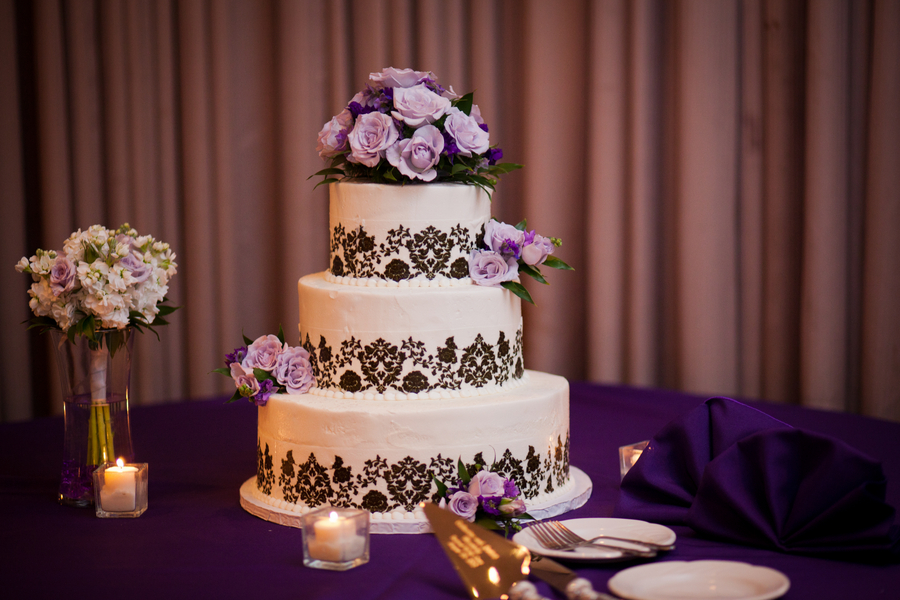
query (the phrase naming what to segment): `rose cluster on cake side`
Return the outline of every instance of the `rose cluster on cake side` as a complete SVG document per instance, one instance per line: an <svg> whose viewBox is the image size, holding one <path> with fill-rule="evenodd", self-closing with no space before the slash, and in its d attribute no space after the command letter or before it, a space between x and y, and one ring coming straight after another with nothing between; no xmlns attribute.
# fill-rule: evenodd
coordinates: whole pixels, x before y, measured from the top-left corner
<svg viewBox="0 0 900 600"><path fill-rule="evenodd" d="M484 469L482 465L475 465L474 474L469 472L460 458L457 469L458 473L456 481L449 485L434 477L434 481L437 488L436 496L440 507L446 508L469 521L476 523L490 529L505 529L508 535L510 529L521 531L520 519L532 519L527 513L525 503L515 482L497 473Z"/></svg>
<svg viewBox="0 0 900 600"><path fill-rule="evenodd" d="M237 348L225 357L226 367L215 369L214 372L231 377L235 384L236 390L227 403L243 398L258 406L264 406L272 394L304 394L316 385L308 351L301 347L292 347L285 342L283 329L279 328L278 335L264 335L254 340L244 336L245 345Z"/></svg>
<svg viewBox="0 0 900 600"><path fill-rule="evenodd" d="M522 167L517 164L497 162L504 156L501 149L490 145L489 130L471 93L461 96L439 84L434 72L387 68L378 73L371 73L366 88L355 95L341 112L324 125L318 136L317 152L330 166L314 174L324 176L322 183L331 183L342 178L365 179L375 183L456 182L478 185L490 192L501 175Z"/></svg>

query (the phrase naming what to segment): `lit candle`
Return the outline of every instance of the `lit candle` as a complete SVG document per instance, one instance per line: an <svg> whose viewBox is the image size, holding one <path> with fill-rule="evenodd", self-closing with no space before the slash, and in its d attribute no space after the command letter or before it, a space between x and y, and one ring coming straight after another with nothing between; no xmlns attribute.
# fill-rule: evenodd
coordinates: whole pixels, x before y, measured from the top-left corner
<svg viewBox="0 0 900 600"><path fill-rule="evenodd" d="M104 470L104 482L100 494L100 500L103 510L110 512L127 512L134 511L136 507L136 476L138 469L133 466L125 466L123 461L120 457L117 461L117 466L109 467Z"/></svg>
<svg viewBox="0 0 900 600"><path fill-rule="evenodd" d="M313 523L313 535L308 538L308 554L311 559L329 562L345 562L354 560L362 555L365 550L365 537L357 532L357 527L355 522L340 515L334 511L330 511L328 519L319 519Z"/></svg>

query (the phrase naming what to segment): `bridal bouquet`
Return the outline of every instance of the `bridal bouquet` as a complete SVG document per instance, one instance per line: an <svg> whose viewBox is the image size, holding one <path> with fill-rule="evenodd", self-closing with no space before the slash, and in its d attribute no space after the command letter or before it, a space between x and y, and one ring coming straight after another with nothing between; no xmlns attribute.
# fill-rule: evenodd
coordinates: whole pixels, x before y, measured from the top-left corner
<svg viewBox="0 0 900 600"><path fill-rule="evenodd" d="M94 346L103 347L104 338L112 345L119 336L109 336L112 331L133 327L141 332L145 327L156 334L153 327L168 324L164 317L178 308L166 305L168 282L177 270L175 255L168 244L147 235L142 236L126 223L114 231L95 224L85 231L77 230L64 242L62 252L38 249L30 259L23 257L16 266L16 271L32 274L33 282L29 291L29 305L35 316L29 328L37 328L43 331L55 329L65 332L71 342L78 336L85 336ZM110 345L110 351L114 353L116 348Z"/></svg>
<svg viewBox="0 0 900 600"><path fill-rule="evenodd" d="M34 314L29 329L35 328L42 332L55 331L63 333L56 348L62 372L64 396L72 405L67 411L67 441L71 420L77 420L75 406L84 407L88 413L85 431L72 434L73 448L66 448L66 458L60 496L77 503L83 501L84 490L90 488L90 468L112 460L118 453L130 451L131 444L126 402L130 356L127 350L114 360L118 351L126 346L132 331L150 330L159 337L153 327L168 324L164 317L177 308L166 304L168 283L177 270L175 255L168 244L139 233L126 223L114 231L98 225L72 233L64 243L62 251L38 249L31 258L22 258L16 265L17 271L32 275L29 306ZM118 370L123 368L127 371L123 378ZM84 440L88 446L76 448ZM76 361L72 356L85 357Z"/></svg>
<svg viewBox="0 0 900 600"><path fill-rule="evenodd" d="M345 178L364 178L376 183L443 182L460 182L478 185L490 193L500 175L522 167L516 164L498 162L503 156L502 149L490 146L489 131L471 93L461 96L439 84L434 73L392 68L387 68L378 73L371 73L366 88L355 95L341 112L326 123L318 136L317 152L331 166L316 173L325 177L319 185Z"/></svg>
<svg viewBox="0 0 900 600"><path fill-rule="evenodd" d="M476 472L471 476L460 459L458 466L458 479L450 485L435 478L433 478L438 489L436 497L441 508L448 508L457 515L490 529L504 529L507 535L511 529L521 531L520 519L531 519L526 510L525 502L520 497L520 493L514 481L476 465Z"/></svg>

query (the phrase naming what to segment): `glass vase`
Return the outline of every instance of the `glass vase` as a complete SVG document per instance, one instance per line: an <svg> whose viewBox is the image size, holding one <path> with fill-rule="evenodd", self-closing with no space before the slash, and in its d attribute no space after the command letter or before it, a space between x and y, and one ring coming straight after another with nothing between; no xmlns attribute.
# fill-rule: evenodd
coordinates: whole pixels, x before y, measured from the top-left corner
<svg viewBox="0 0 900 600"><path fill-rule="evenodd" d="M120 330L97 331L96 342L77 335L72 343L61 331L52 332L64 403L65 426L62 470L58 499L61 504L83 507L91 506L94 501L92 473L97 467L120 458L129 463L134 460L129 415L129 385L134 335L131 327Z"/></svg>

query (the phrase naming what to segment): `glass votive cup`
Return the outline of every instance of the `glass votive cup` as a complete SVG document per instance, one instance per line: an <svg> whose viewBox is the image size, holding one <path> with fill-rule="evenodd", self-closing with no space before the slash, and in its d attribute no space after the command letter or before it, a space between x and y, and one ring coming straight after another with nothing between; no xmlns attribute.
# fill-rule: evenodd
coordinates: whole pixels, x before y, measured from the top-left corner
<svg viewBox="0 0 900 600"><path fill-rule="evenodd" d="M649 444L649 441L643 441L637 443L620 447L619 450L620 474L623 480L628 471L637 461L643 452Z"/></svg>
<svg viewBox="0 0 900 600"><path fill-rule="evenodd" d="M369 512L364 510L327 506L309 512L302 517L303 561L305 566L314 568L343 571L367 563L369 559Z"/></svg>
<svg viewBox="0 0 900 600"><path fill-rule="evenodd" d="M117 464L107 463L97 468L93 473L93 484L96 516L103 518L133 518L138 517L145 512L148 506L148 463Z"/></svg>

